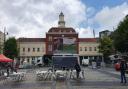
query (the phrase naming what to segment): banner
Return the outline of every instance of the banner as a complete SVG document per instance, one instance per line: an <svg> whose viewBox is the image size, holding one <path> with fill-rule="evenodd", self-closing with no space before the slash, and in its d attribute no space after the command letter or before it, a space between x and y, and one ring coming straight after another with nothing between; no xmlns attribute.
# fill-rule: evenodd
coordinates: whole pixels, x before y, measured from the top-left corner
<svg viewBox="0 0 128 89"><path fill-rule="evenodd" d="M69 38L63 38L63 44L69 45L74 44L75 44L75 40L77 39Z"/></svg>

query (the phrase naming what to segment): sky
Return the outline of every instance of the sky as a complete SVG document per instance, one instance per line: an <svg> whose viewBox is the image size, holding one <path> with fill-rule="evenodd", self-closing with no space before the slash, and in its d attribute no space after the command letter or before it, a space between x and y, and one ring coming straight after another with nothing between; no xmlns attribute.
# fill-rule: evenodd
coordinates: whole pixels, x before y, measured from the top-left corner
<svg viewBox="0 0 128 89"><path fill-rule="evenodd" d="M6 28L6 32L9 32L8 36L13 36L17 38L21 37L34 38L45 38L48 31L51 27L58 27L58 22L59 18L58 17L61 11L63 12L65 17L66 27L72 27L79 33L79 37L82 38L92 38L93 36L93 29L97 38L99 36L99 32L104 30L108 30L112 31L116 29L120 21L122 21L124 17L128 14L128 0L0 0L0 31L4 31L4 28Z"/></svg>

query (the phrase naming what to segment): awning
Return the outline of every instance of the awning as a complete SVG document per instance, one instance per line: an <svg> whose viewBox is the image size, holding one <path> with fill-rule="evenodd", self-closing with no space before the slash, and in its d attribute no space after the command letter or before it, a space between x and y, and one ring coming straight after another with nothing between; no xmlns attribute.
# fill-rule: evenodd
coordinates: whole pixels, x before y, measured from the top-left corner
<svg viewBox="0 0 128 89"><path fill-rule="evenodd" d="M8 58L2 54L0 54L0 62L13 62L13 60L9 58Z"/></svg>

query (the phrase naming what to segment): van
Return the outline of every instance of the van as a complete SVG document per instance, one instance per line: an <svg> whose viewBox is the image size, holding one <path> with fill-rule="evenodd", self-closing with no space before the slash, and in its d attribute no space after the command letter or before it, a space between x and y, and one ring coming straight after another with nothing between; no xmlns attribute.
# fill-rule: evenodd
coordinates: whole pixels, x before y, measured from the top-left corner
<svg viewBox="0 0 128 89"><path fill-rule="evenodd" d="M43 57L39 57L35 59L35 66L39 66L39 67L43 66Z"/></svg>
<svg viewBox="0 0 128 89"><path fill-rule="evenodd" d="M84 66L88 66L89 64L89 59L83 59L82 62L83 67Z"/></svg>

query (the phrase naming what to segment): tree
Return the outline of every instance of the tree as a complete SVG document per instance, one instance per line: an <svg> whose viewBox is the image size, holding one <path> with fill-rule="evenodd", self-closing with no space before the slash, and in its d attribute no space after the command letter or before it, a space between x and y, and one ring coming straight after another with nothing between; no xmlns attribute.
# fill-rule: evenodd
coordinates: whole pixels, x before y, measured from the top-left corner
<svg viewBox="0 0 128 89"><path fill-rule="evenodd" d="M13 59L17 57L18 55L17 43L15 38L13 37L9 38L5 43L4 48L4 55L5 55L10 58Z"/></svg>
<svg viewBox="0 0 128 89"><path fill-rule="evenodd" d="M127 53L128 51L128 14L124 19L124 20L120 22L117 28L114 32L112 36L114 41L114 45L116 50L122 53Z"/></svg>
<svg viewBox="0 0 128 89"><path fill-rule="evenodd" d="M107 64L109 61L108 57L113 51L113 42L111 38L107 36L105 36L101 39L100 39L99 52L103 53L104 59L104 60Z"/></svg>

